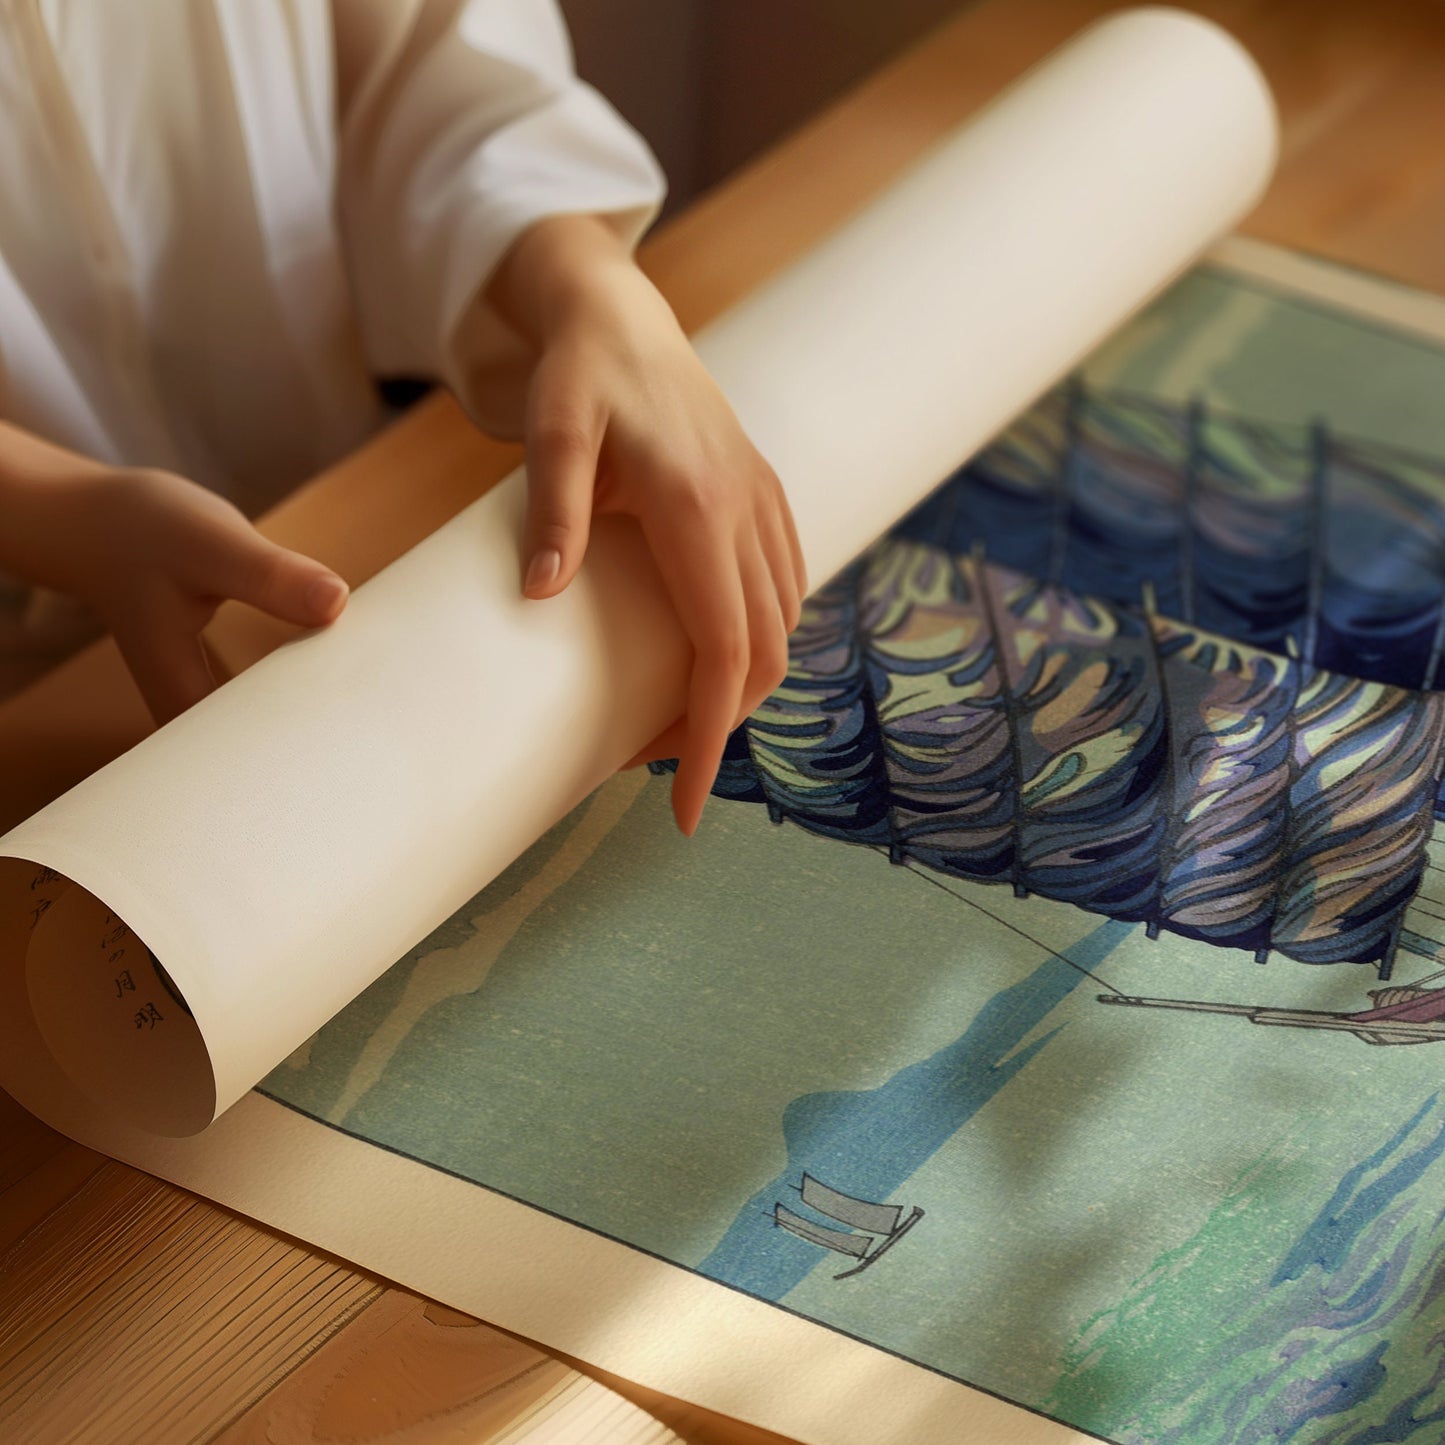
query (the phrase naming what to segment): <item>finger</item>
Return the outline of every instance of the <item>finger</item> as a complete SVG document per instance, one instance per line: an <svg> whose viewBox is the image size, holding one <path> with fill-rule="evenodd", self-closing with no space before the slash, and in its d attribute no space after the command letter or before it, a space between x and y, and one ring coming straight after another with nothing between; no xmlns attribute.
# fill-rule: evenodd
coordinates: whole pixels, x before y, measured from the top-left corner
<svg viewBox="0 0 1445 1445"><path fill-rule="evenodd" d="M570 583L579 568L588 543L597 469L604 428L600 418L580 415L570 402L554 394L556 388L539 372L527 429L528 510L524 536L524 593L538 600L556 595Z"/></svg>
<svg viewBox="0 0 1445 1445"><path fill-rule="evenodd" d="M679 718L625 763L619 771L626 771L652 762L678 758L686 745L687 735L687 718Z"/></svg>
<svg viewBox="0 0 1445 1445"><path fill-rule="evenodd" d="M809 589L806 564L794 517L785 492L779 482L777 490L778 503L777 521L781 529L791 564L794 584L800 599L807 596Z"/></svg>
<svg viewBox="0 0 1445 1445"><path fill-rule="evenodd" d="M655 531L647 538L681 622L693 644L694 660L688 695L687 734L673 790L673 811L680 830L690 836L696 829L710 789L716 777L748 675L750 659L746 604L740 579L738 554L723 535L700 541L696 534L679 536Z"/></svg>
<svg viewBox="0 0 1445 1445"><path fill-rule="evenodd" d="M785 633L791 633L796 627L801 616L802 594L785 524L787 518L784 512L763 510L759 518L759 539L772 579Z"/></svg>
<svg viewBox="0 0 1445 1445"><path fill-rule="evenodd" d="M234 525L227 523L217 529L209 548L201 550L191 580L204 595L234 598L278 618L303 626L319 626L334 620L343 609L350 591L343 579L320 562L267 540L238 514Z"/></svg>
<svg viewBox="0 0 1445 1445"><path fill-rule="evenodd" d="M740 704L730 730L735 729L773 692L786 675L788 659L787 634L774 573L760 541L741 551L739 565L747 615L750 652L748 670Z"/></svg>
<svg viewBox="0 0 1445 1445"><path fill-rule="evenodd" d="M115 640L142 696L158 725L164 725L213 691L216 684L204 646L198 634L172 626L136 626L117 632Z"/></svg>
<svg viewBox="0 0 1445 1445"><path fill-rule="evenodd" d="M684 835L693 836L720 766L724 750L736 714L740 685L746 674L746 660L729 653L697 658L689 691L689 723L673 790L673 811L677 823Z"/></svg>

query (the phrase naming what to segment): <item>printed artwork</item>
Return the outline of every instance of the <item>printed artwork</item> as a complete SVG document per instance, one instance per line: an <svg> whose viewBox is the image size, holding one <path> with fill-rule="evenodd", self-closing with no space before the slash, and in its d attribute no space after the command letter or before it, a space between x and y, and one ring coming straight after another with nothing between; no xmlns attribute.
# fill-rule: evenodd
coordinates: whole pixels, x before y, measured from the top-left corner
<svg viewBox="0 0 1445 1445"><path fill-rule="evenodd" d="M691 842L671 829L663 777L616 777L272 1075L262 1092L318 1120L1033 1410L1118 1442L1436 1442L1445 1436L1445 1114L1438 1043L1445 1039L1445 844L1435 838L1445 737L1445 345L1304 290L1219 266L1196 271L808 603L785 683L733 737L705 825Z"/></svg>

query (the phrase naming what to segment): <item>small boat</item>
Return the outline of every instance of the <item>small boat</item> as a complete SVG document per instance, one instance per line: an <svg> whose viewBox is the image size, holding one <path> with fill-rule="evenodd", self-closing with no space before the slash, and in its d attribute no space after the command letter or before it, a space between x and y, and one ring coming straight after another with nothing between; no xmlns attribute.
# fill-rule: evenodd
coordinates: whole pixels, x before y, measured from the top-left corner
<svg viewBox="0 0 1445 1445"><path fill-rule="evenodd" d="M1241 1017L1260 1025L1346 1032L1369 1044L1384 1045L1416 1044L1445 1040L1445 987L1425 987L1418 983L1382 988L1370 992L1371 1008L1352 1013L1264 1007L1188 1000L1139 997L1116 994L1098 994L1099 1002L1120 1006L1170 1009Z"/></svg>
<svg viewBox="0 0 1445 1445"><path fill-rule="evenodd" d="M774 1203L773 1223L807 1242L857 1260L857 1264L833 1277L839 1280L855 1276L872 1265L923 1217L924 1211L915 1205L905 1218L903 1206L877 1203L861 1199L833 1189L804 1171L798 1189L801 1204L842 1229L819 1223L779 1203Z"/></svg>

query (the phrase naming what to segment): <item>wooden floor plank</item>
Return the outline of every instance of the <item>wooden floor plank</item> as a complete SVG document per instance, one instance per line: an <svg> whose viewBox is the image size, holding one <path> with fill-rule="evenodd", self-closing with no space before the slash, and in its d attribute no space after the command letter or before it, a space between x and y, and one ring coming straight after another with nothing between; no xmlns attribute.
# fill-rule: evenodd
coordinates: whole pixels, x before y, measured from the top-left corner
<svg viewBox="0 0 1445 1445"><path fill-rule="evenodd" d="M298 1360L383 1292L381 1284L338 1262L119 1164L107 1161L0 1258L0 1417L3 1439L158 1441L207 1438L224 1419L250 1404Z"/></svg>
<svg viewBox="0 0 1445 1445"><path fill-rule="evenodd" d="M538 1440L609 1445L676 1445L680 1438L645 1410L535 1346L403 1290L392 1288L322 1345L265 1397L233 1422L217 1437L221 1445L285 1445L292 1441L324 1440L399 1445L409 1441L454 1441L475 1445L494 1445L534 1433Z"/></svg>

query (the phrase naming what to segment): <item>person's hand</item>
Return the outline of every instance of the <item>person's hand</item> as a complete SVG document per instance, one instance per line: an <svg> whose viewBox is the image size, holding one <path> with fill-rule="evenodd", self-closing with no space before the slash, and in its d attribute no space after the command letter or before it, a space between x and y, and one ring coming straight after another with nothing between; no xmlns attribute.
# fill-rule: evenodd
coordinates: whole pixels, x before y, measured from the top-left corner
<svg viewBox="0 0 1445 1445"><path fill-rule="evenodd" d="M155 470L109 468L88 462L57 474L0 477L1 562L22 578L82 598L112 634L155 720L166 722L208 694L217 684L200 634L223 601L234 598L291 623L313 627L332 621L346 605L347 584L324 565L264 539L235 506L179 476Z"/></svg>
<svg viewBox="0 0 1445 1445"><path fill-rule="evenodd" d="M535 599L555 596L574 578L586 550L592 513L623 513L638 520L694 653L686 714L632 761L679 756L672 803L678 826L693 833L721 761L728 734L776 688L787 670L787 634L796 626L807 581L793 520L779 480L751 443L663 300L600 221L566 216L533 229L512 258L510 309L541 353L530 383L526 424L529 501L524 592Z"/></svg>

